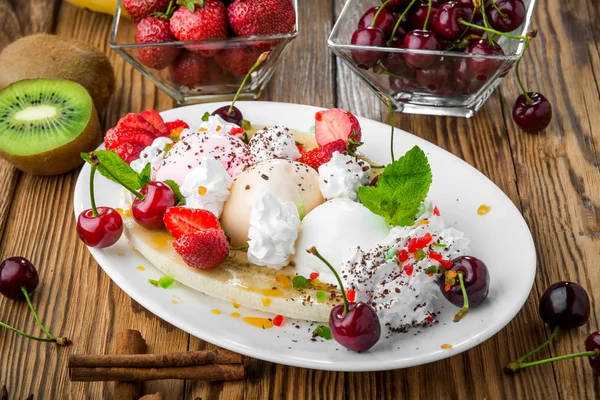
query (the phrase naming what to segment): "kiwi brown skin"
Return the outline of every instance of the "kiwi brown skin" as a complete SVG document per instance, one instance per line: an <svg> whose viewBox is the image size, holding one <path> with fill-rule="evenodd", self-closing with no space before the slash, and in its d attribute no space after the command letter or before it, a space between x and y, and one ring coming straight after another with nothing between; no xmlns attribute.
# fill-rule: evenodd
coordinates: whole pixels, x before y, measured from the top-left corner
<svg viewBox="0 0 600 400"><path fill-rule="evenodd" d="M94 47L86 43L72 39L65 39L55 35L43 34L37 34L18 39L6 47L0 54L0 90L17 81L28 79L44 78L70 80L79 83L89 92L99 113L103 113L115 90L115 75L111 64L108 58Z"/></svg>
<svg viewBox="0 0 600 400"><path fill-rule="evenodd" d="M20 170L35 175L57 175L65 173L82 165L84 161L81 157L81 152L89 152L97 148L103 139L103 131L100 125L97 111L93 101L89 101L92 107L89 120L87 124L75 138L61 146L55 148L41 153L29 155L17 155L8 153L0 149L0 157L4 159Z"/></svg>

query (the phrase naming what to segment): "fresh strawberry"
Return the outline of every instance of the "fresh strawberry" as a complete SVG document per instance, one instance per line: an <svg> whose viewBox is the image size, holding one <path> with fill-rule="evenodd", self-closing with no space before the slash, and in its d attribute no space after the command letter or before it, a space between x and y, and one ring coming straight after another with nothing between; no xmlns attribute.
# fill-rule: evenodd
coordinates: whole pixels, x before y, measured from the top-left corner
<svg viewBox="0 0 600 400"><path fill-rule="evenodd" d="M317 143L321 146L325 145L336 140L341 139L346 143L356 147L360 145L361 135L361 127L356 117L350 113L337 108L333 108L325 111L318 111L315 116L315 134Z"/></svg>
<svg viewBox="0 0 600 400"><path fill-rule="evenodd" d="M128 113L118 121L117 126L124 129L137 130L142 130L150 133L154 136L157 137L161 135L161 132L157 129L148 121L139 114L132 113Z"/></svg>
<svg viewBox="0 0 600 400"><path fill-rule="evenodd" d="M168 7L171 0L123 0L123 5L132 18L134 22L138 22L151 14L157 12L162 12L166 11Z"/></svg>
<svg viewBox="0 0 600 400"><path fill-rule="evenodd" d="M106 148L115 152L125 161L129 163L138 158L141 151L152 143L155 138L152 134L145 130L139 129L131 129L117 125L116 127L112 128L106 133L105 140Z"/></svg>
<svg viewBox="0 0 600 400"><path fill-rule="evenodd" d="M165 124L164 121L160 115L156 110L145 110L139 115L144 119L156 129L160 133L156 136L167 136L170 134L170 130L168 128Z"/></svg>
<svg viewBox="0 0 600 400"><path fill-rule="evenodd" d="M175 41L176 39L172 34L169 27L169 21L167 16L149 16L144 18L137 24L136 31L136 43L157 43ZM138 54L139 61L148 67L160 70L168 66L179 54L181 49L171 46L149 46L140 48L139 47Z"/></svg>
<svg viewBox="0 0 600 400"><path fill-rule="evenodd" d="M196 85L201 85L209 82L212 73L212 69L216 68L211 65L211 60L194 53L185 50L175 61L170 67L169 70L171 79L175 84L192 88Z"/></svg>
<svg viewBox="0 0 600 400"><path fill-rule="evenodd" d="M176 251L182 258L188 266L202 270L208 270L216 268L226 260L229 254L229 244L226 236L221 229L210 228L212 229L197 230L183 235L174 242L173 246Z"/></svg>
<svg viewBox="0 0 600 400"><path fill-rule="evenodd" d="M346 147L346 143L343 139L338 139L327 144L313 149L301 155L301 156L297 161L308 165L317 170L321 165L326 163L330 161L334 153L337 152L343 153L347 152Z"/></svg>
<svg viewBox="0 0 600 400"><path fill-rule="evenodd" d="M229 47L218 52L215 58L216 62L223 72L227 73L234 76L242 76L246 75L252 66L256 63L258 58L263 52L261 49L244 44L237 47ZM263 65L259 65L256 70L260 69Z"/></svg>
<svg viewBox="0 0 600 400"><path fill-rule="evenodd" d="M199 209L194 209L183 207L172 207L168 209L163 218L166 227L176 239L186 234L199 230L212 228L216 229L220 228L219 220L214 214L208 211Z"/></svg>
<svg viewBox="0 0 600 400"><path fill-rule="evenodd" d="M169 131L173 132L174 130L185 129L189 129L189 125L184 121L178 119L178 120L166 122L166 125L169 130Z"/></svg>
<svg viewBox="0 0 600 400"><path fill-rule="evenodd" d="M293 31L296 23L296 12L292 3L290 0L237 0L230 4L227 10L227 15L230 27L236 35L240 36L271 35L288 33Z"/></svg>
<svg viewBox="0 0 600 400"><path fill-rule="evenodd" d="M220 0L179 0L177 3L182 5L172 16L170 22L170 29L174 36L181 41L227 38L227 33L228 29L227 24L226 7ZM206 44L188 45L187 48L204 56L209 57L214 55L219 50L214 48L214 44L208 43Z"/></svg>

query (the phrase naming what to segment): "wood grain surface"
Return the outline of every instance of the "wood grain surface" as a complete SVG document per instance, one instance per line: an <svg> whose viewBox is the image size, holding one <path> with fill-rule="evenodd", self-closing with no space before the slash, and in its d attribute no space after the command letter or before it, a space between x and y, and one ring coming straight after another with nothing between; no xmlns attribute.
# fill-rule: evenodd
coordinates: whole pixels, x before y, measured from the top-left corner
<svg viewBox="0 0 600 400"><path fill-rule="evenodd" d="M500 366L542 341L549 333L536 314L539 295L552 282L568 279L582 284L593 298L600 295L600 160L599 145L600 129L600 3L581 0L550 0L538 3L532 25L541 31L522 64L526 86L544 94L554 105L554 121L543 135L528 135L518 130L511 117L512 105L519 91L512 73L474 118L465 119L394 114L395 125L449 150L483 172L505 192L522 212L532 231L537 248L538 270L535 286L523 310L503 331L483 344L463 354L441 362L409 369L375 373L335 373L296 368L245 358L249 377L245 381L218 383L171 381L145 383L145 393L165 392L168 399L414 399L600 399L600 385L583 359L535 368L516 376L504 376ZM148 352L171 352L215 348L171 326L145 310L108 279L76 237L72 198L77 172L49 179L20 173L0 161L0 257L19 255L29 258L40 270L41 286L32 298L41 316L51 330L74 339L73 347L65 349L33 342L0 329L0 386L7 385L10 399L22 399L33 393L35 399L111 399L111 383L70 383L66 367L68 353L113 353L117 333L125 329L138 329L147 342ZM388 122L389 115L380 101L326 50L326 39L344 0L300 0L300 34L261 99L349 109L364 117ZM100 121L109 128L125 113L150 108L161 110L173 107L173 101L107 47L112 18L49 0L0 0L0 49L22 35L43 31L84 40L105 51L113 63L118 83L117 92ZM562 333L545 354L562 354L581 350L587 333L598 329L599 310L592 305L591 321L580 329ZM0 299L0 320L32 332L40 332L23 304Z"/></svg>

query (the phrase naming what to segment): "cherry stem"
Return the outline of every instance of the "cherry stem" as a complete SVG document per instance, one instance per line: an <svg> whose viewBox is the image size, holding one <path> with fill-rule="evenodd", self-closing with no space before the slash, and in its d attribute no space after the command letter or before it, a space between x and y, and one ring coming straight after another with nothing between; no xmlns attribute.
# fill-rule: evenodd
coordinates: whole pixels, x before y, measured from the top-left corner
<svg viewBox="0 0 600 400"><path fill-rule="evenodd" d="M142 200L146 197L139 192L129 186L125 184L102 163L101 162L98 157L93 151L88 154L92 166L97 168L100 167L117 182L129 191L135 196L141 200Z"/></svg>
<svg viewBox="0 0 600 400"><path fill-rule="evenodd" d="M580 357L586 357L597 356L599 352L593 351L588 351L566 355L554 357L546 359L525 363L513 362L506 365L504 369L506 373L516 373L522 369L537 365L538 365L569 359Z"/></svg>
<svg viewBox="0 0 600 400"><path fill-rule="evenodd" d="M91 167L90 174L90 197L92 213L93 217L98 217L98 214L95 200L94 191L94 178L96 171L96 167Z"/></svg>
<svg viewBox="0 0 600 400"><path fill-rule="evenodd" d="M480 11L482 15L482 18L484 25L485 28L490 29L490 27L485 10L485 1L481 1L480 7ZM490 37L489 34L487 38L490 45L493 45L493 41Z"/></svg>
<svg viewBox="0 0 600 400"><path fill-rule="evenodd" d="M394 117L392 104L389 98L382 93L383 92L378 92L379 96L384 100L388 107L388 111L390 112L390 124L391 128L390 145L391 159L393 163L395 161L394 148L394 136L395 132L394 121Z"/></svg>
<svg viewBox="0 0 600 400"><path fill-rule="evenodd" d="M507 17L507 15L500 10L496 4L496 2L495 0L491 0L492 5L493 7L503 19L506 19Z"/></svg>
<svg viewBox="0 0 600 400"><path fill-rule="evenodd" d="M244 245L246 246L230 247L230 250L236 251L247 250L249 247L249 245Z"/></svg>
<svg viewBox="0 0 600 400"><path fill-rule="evenodd" d="M426 30L432 7L432 0L429 0L428 10L427 13L423 28L423 30Z"/></svg>
<svg viewBox="0 0 600 400"><path fill-rule="evenodd" d="M380 13L387 5L391 0L387 0L380 6L373 18L370 24L370 27L374 27L377 19Z"/></svg>
<svg viewBox="0 0 600 400"><path fill-rule="evenodd" d="M349 304L347 299L345 290L343 284L339 275L329 262L319 253L317 249L314 246L307 250L307 252L315 256L323 262L331 271L334 275L340 287L342 293L344 304L344 308L343 317L348 313Z"/></svg>
<svg viewBox="0 0 600 400"><path fill-rule="evenodd" d="M456 313L453 321L455 322L459 322L464 316L466 316L469 311L468 295L466 289L464 282L463 273L459 271L458 276L458 277L463 297L463 307Z"/></svg>
<svg viewBox="0 0 600 400"><path fill-rule="evenodd" d="M6 324L0 321L0 327L3 327L8 329L18 334L30 339L42 342L57 342L57 339L53 337L49 337L45 338L37 337L30 335L20 330Z"/></svg>
<svg viewBox="0 0 600 400"><path fill-rule="evenodd" d="M517 35L513 35L498 31L491 28L485 27L480 26L466 21L462 19L460 19L460 23L465 26L473 28L484 31L488 33L491 33L506 37L512 39L523 40L527 41L530 39L526 36Z"/></svg>
<svg viewBox="0 0 600 400"><path fill-rule="evenodd" d="M46 335L47 337L51 339L55 339L55 338L42 323L32 303L29 295L26 288L22 285L20 288L22 292L31 311L32 312L37 324Z"/></svg>
<svg viewBox="0 0 600 400"><path fill-rule="evenodd" d="M397 21L395 25L389 40L388 45L391 44L392 41L403 19L410 9L414 4L417 0L411 0L411 1L400 16Z"/></svg>
<svg viewBox="0 0 600 400"><path fill-rule="evenodd" d="M528 358L530 357L544 348L548 346L550 342L554 339L558 332L559 332L560 328L558 326L553 329L553 330L551 334L546 341L545 341L539 346L533 350L517 359L518 360L514 363L520 364Z"/></svg>
<svg viewBox="0 0 600 400"><path fill-rule="evenodd" d="M266 60L269 55L270 55L271 51L268 51L261 53L254 65L250 69L245 76L227 112L227 115L231 115L234 105L238 98L245 85L248 78L252 73L260 64Z"/></svg>
<svg viewBox="0 0 600 400"><path fill-rule="evenodd" d="M521 61L526 51L529 46L530 40L529 38L526 38L522 54L521 55L517 61L515 67L515 72L518 83L523 94L526 100L527 104L532 105L533 101L529 95L521 79L519 69Z"/></svg>

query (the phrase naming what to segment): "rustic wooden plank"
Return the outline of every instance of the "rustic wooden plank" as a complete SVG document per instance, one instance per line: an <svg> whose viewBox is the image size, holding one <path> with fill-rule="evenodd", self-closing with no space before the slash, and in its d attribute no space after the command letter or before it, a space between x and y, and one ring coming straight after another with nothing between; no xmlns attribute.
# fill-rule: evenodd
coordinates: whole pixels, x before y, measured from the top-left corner
<svg viewBox="0 0 600 400"><path fill-rule="evenodd" d="M298 36L262 96L260 100L290 102L328 107L334 106L334 72L331 54L327 52L325 39L330 31L333 18L331 5L324 1L315 2L299 1L300 30ZM248 370L248 378L242 382L207 383L203 382L186 382L186 399L240 399L285 398L290 399L305 398L318 399L322 398L341 399L343 392L343 374L287 367L253 359L246 358L245 362ZM190 341L190 350L209 348L213 346L191 336Z"/></svg>
<svg viewBox="0 0 600 400"><path fill-rule="evenodd" d="M483 398L492 399L515 398L527 394L528 398L557 398L557 391L551 366L547 366L517 377L505 378L501 371L502 365L515 355L535 346L543 335L543 327L529 323L537 320L537 298L540 291L535 287L529 300L517 318L496 336L485 343L463 354L444 361L419 367L382 373L362 374L349 374L346 387L349 398L423 398ZM420 116L395 113L394 118L396 126L436 144L463 159L484 173L506 193L517 206L521 206L506 124L502 116L503 104L499 94L495 94L488 101L485 107L472 119ZM388 122L389 114L378 98L338 60L338 106L377 120ZM341 10L344 0L335 0L336 16ZM526 336L520 332L530 332ZM353 11L359 15L362 11ZM506 349L518 349L510 352Z"/></svg>

